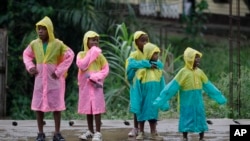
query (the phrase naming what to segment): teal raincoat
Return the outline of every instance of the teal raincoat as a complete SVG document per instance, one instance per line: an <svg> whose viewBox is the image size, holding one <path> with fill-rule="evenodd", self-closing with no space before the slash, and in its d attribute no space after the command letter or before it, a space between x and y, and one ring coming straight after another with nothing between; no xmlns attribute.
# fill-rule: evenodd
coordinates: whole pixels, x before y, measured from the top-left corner
<svg viewBox="0 0 250 141"><path fill-rule="evenodd" d="M159 95L161 91L164 87L165 86L165 82L162 70L163 66L163 65L160 60L156 62L151 62L149 63L154 63L159 67L157 68L148 68L138 69L135 74L135 76L133 80L133 84L131 87L131 94L133 95L131 98L131 111L133 111L137 116L137 121L153 120L153 119L157 120L158 118L158 110L157 108L153 106L153 102ZM148 43L144 45L143 55L144 54L146 61L146 59L148 64L154 52L160 52L160 49L155 45L151 43Z"/></svg>
<svg viewBox="0 0 250 141"><path fill-rule="evenodd" d="M193 69L194 60L197 53L201 58L202 54L201 53L189 47L184 51L184 57L185 65L177 74L172 81L168 83L154 102L154 106L158 107L162 107L165 102L169 100L179 92L180 96L180 109L179 128L179 132L203 132L209 130L206 121L205 110L203 100L202 91L204 90L207 95L218 103L221 104L225 104L227 100L217 88L209 81L207 77L204 73L200 68Z"/></svg>

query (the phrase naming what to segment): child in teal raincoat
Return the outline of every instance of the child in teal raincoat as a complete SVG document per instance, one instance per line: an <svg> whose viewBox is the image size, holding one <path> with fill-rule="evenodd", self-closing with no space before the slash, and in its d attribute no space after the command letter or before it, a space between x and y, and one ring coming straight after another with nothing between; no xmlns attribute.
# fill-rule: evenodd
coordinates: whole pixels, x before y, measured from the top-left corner
<svg viewBox="0 0 250 141"><path fill-rule="evenodd" d="M195 132L199 133L200 137L200 141L202 141L204 137L204 132L209 130L206 121L205 111L202 94L203 89L207 95L218 103L221 104L225 104L227 100L222 94L209 80L203 71L199 68L200 60L201 56L202 58L202 53L189 47L184 51L184 57L185 65L177 74L171 82L169 82L161 92L159 97L157 97L153 104L158 108L163 106L164 103L172 98L179 90L180 98L180 111L179 128L179 132L183 132L183 140L188 140L188 132Z"/></svg>
<svg viewBox="0 0 250 141"><path fill-rule="evenodd" d="M158 118L158 114L159 110L155 107L153 105L153 100L155 100L163 89L165 85L165 82L162 69L163 69L163 65L161 61L158 60L158 56L160 52L160 49L155 45L151 43L146 43L144 46L143 51L143 55L144 55L147 62L145 61L146 65L148 63L152 64L152 67L148 68L146 68L138 69L133 80L133 84L131 87L131 92L133 96L131 98L131 109L135 114L136 112L137 119L139 123L139 127L140 131L136 139L140 140L144 139L144 127L145 121L149 121L150 128L151 132L151 134L150 138L154 140L163 140L163 137L159 136L156 130L156 125Z"/></svg>
<svg viewBox="0 0 250 141"><path fill-rule="evenodd" d="M136 31L133 36L133 46L135 49L129 56L126 61L125 67L126 71L126 73L125 75L127 80L130 84L130 86L133 85L133 79L137 70L141 68L150 68L151 66L151 65L145 58L143 54L143 48L145 44L149 42L148 34L142 31ZM134 116L134 127L128 134L129 137L133 137L138 135L138 123L137 118L135 113ZM132 96L130 91L130 97L133 97L133 94ZM142 63L143 62L145 63ZM130 90L131 92L131 89Z"/></svg>

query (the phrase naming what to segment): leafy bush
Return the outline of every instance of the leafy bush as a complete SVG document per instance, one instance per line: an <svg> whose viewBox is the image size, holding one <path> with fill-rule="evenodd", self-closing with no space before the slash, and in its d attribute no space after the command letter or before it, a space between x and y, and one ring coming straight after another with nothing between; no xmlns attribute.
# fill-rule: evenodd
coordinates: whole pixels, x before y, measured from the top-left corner
<svg viewBox="0 0 250 141"><path fill-rule="evenodd" d="M105 9L109 9L110 4L105 3L105 1L78 1L77 3L73 1L63 1L59 3L56 1L49 1L21 0L20 2L14 1L10 1L6 4L4 13L0 17L0 26L8 29L9 40L8 73L8 87L9 85L7 100L7 115L14 119L34 119L35 115L30 109L30 104L32 95L34 78L30 77L25 70L22 61L22 52L29 42L37 36L34 30L34 24L45 15L51 16L55 25L55 34L76 52L82 49L82 34L89 29L95 30L99 33L105 33L101 37L101 47L103 47L103 52L110 64L110 74L105 81L104 89L107 106L107 113L102 117L110 119L132 118L132 114L129 113L129 86L125 79L125 60L133 49L132 46L132 35L129 29L142 29L150 34L150 42L159 43L161 39L157 36L158 32L151 24L142 23L135 16L125 17L129 15L118 17L130 24L127 28L125 24L120 24L113 26L115 21L119 18L111 11L101 12ZM208 76L220 89L229 99L229 76L232 75L227 73L229 65L228 61L228 44L219 39L208 41L201 35L206 19L202 14L207 7L206 1L202 0L196 7L196 15L192 18L186 20L186 35L169 36L166 40L170 44L166 47L160 47L164 50L162 55L163 63L169 52L175 57L171 65L175 66L172 72L166 72L164 73L172 78L184 64L181 57L185 48L189 46L204 52L201 64L203 69ZM249 53L249 44L241 44L242 48L240 61L244 67L241 68L241 78L234 83L235 89L240 85L241 98L238 100L237 92L234 88L234 108L229 110L227 106L219 106L204 96L207 109L207 115L210 117L223 117L227 114L237 117L245 118L249 117L247 101L250 97L247 92L249 91ZM78 88L76 80L77 72L77 67L73 64L69 71L69 77L67 78L66 99L66 104L67 110L61 114L64 119L85 119L85 116L77 115L78 92ZM178 113L177 98L172 98L171 103L173 108L170 111L162 113L161 118L167 117L178 117ZM237 110L238 101L242 101L240 102L240 117ZM52 114L46 114L46 118L52 118ZM114 30L114 33L107 34L108 30ZM32 13L28 21L26 16ZM129 13L133 13L131 6ZM72 34L64 34L66 33L74 33Z"/></svg>
<svg viewBox="0 0 250 141"><path fill-rule="evenodd" d="M109 75L105 81L105 98L108 112L106 114L108 118L117 118L125 116L129 116L129 85L125 77L125 63L132 49L132 45L133 35L129 33L128 29L124 23L116 25L116 28L114 36L106 35L102 35L101 45L103 48L103 53L104 55L107 59L110 67L110 71Z"/></svg>
<svg viewBox="0 0 250 141"><path fill-rule="evenodd" d="M241 69L241 78L238 78L234 84L233 95L233 106L232 108L230 104L229 102L230 98L229 91L229 78L231 74L223 73L222 72L220 78L217 82L217 85L220 89L225 95L228 99L228 106L230 106L231 108L227 110L228 117L233 118L250 118L249 110L250 106L248 103L250 99L249 93L250 87L249 80L250 82L250 68L245 66L242 66Z"/></svg>

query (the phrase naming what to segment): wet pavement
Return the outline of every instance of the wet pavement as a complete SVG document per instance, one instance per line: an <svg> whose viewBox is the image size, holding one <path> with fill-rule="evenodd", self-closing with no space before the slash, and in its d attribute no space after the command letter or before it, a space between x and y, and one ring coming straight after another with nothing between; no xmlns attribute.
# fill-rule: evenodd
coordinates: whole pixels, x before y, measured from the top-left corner
<svg viewBox="0 0 250 141"><path fill-rule="evenodd" d="M17 125L13 125L14 120L0 120L0 141L34 141L36 137L37 133L37 128L35 120L17 120ZM128 138L127 134L131 130L133 121L128 119L129 125L125 125L123 120L102 120L102 127L103 141L136 141L135 138ZM231 119L209 119L213 123L208 125L209 131L205 133L205 137L206 141L229 141L229 125L237 124ZM164 137L164 141L180 141L182 136L178 131L178 119L165 119L167 120L162 120L158 122L157 129L160 135ZM82 141L77 137L87 130L87 122L84 120L71 120L75 123L71 126L68 121L64 120L61 123L61 131L63 135L67 141ZM46 135L46 141L52 141L53 134L54 128L54 120L45 120L46 124L44 126L44 131ZM194 133L190 133L188 137L190 141L198 141L198 134ZM240 119L236 120L242 124L250 124L250 119ZM145 133L147 137L149 135L150 131L148 123L145 123ZM150 141L147 138L143 141Z"/></svg>

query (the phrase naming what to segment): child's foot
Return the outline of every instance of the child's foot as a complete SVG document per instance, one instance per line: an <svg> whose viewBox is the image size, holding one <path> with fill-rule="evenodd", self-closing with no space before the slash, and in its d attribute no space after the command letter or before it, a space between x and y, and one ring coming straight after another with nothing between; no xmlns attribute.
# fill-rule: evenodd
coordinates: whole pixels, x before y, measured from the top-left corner
<svg viewBox="0 0 250 141"><path fill-rule="evenodd" d="M139 132L138 136L136 136L136 140L143 140L144 138L144 133L143 132Z"/></svg>
<svg viewBox="0 0 250 141"><path fill-rule="evenodd" d="M58 133L53 136L53 141L65 141L65 140L60 133Z"/></svg>
<svg viewBox="0 0 250 141"><path fill-rule="evenodd" d="M134 137L138 135L138 128L135 128L131 129L131 130L128 134L129 137Z"/></svg>
<svg viewBox="0 0 250 141"><path fill-rule="evenodd" d="M36 140L37 141L45 141L45 134L43 133L38 133Z"/></svg>
<svg viewBox="0 0 250 141"><path fill-rule="evenodd" d="M93 137L92 141L102 141L102 134L100 132L96 132Z"/></svg>
<svg viewBox="0 0 250 141"><path fill-rule="evenodd" d="M90 131L88 130L87 132L82 134L82 135L79 136L80 139L86 140L91 138L95 135Z"/></svg>
<svg viewBox="0 0 250 141"><path fill-rule="evenodd" d="M199 141L205 141L204 138L200 138Z"/></svg>
<svg viewBox="0 0 250 141"><path fill-rule="evenodd" d="M160 137L158 133L151 133L151 135L150 139L152 140L163 141L163 137L161 135Z"/></svg>

